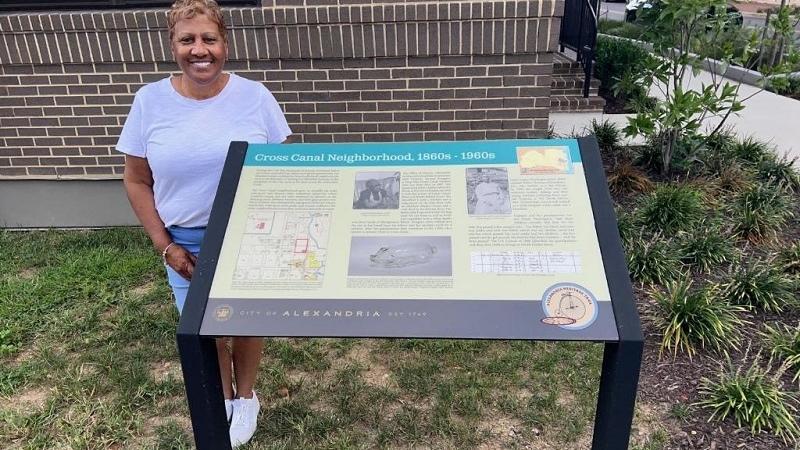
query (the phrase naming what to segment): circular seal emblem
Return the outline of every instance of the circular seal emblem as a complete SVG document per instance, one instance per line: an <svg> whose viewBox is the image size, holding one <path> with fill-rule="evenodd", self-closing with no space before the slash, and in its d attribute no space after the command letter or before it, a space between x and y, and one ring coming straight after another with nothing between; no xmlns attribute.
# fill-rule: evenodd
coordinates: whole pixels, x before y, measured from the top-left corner
<svg viewBox="0 0 800 450"><path fill-rule="evenodd" d="M226 305L221 305L216 307L214 311L214 319L221 322L229 320L232 317L233 313L231 306L224 304Z"/></svg>
<svg viewBox="0 0 800 450"><path fill-rule="evenodd" d="M596 320L598 312L597 302L594 296L586 289L579 285L572 283L561 283L550 287L545 292L542 300L542 304L545 316L541 321L549 325L556 325L569 330L578 330L586 328Z"/></svg>

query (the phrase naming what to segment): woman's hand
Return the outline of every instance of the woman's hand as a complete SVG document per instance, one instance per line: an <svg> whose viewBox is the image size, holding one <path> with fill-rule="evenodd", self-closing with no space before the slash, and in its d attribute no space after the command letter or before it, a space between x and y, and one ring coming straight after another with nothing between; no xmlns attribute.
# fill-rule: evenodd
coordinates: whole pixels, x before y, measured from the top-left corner
<svg viewBox="0 0 800 450"><path fill-rule="evenodd" d="M173 244L169 246L165 255L165 260L168 266L174 270L185 279L191 280L196 262L197 258L183 247L177 244Z"/></svg>

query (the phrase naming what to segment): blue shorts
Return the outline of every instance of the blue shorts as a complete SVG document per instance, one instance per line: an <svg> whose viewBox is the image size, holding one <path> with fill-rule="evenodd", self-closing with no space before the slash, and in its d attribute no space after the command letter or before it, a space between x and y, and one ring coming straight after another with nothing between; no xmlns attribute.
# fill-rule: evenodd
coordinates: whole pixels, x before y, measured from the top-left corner
<svg viewBox="0 0 800 450"><path fill-rule="evenodd" d="M206 229L205 227L195 228L187 228L172 226L167 228L174 242L183 247L188 251L197 256L199 253ZM177 309L181 313L186 299L190 284L190 281L184 278L169 266L166 266L168 280L173 292Z"/></svg>

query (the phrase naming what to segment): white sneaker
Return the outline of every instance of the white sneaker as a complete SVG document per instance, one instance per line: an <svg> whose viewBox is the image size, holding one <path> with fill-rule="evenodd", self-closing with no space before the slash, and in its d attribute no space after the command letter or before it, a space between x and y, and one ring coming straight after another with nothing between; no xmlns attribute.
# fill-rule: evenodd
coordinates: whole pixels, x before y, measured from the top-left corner
<svg viewBox="0 0 800 450"><path fill-rule="evenodd" d="M260 404L254 391L251 399L241 398L236 398L233 402L233 413L230 428L230 432L231 446L235 448L248 442L252 437L256 430L257 417L260 409Z"/></svg>
<svg viewBox="0 0 800 450"><path fill-rule="evenodd" d="M233 400L229 399L224 399L226 413L227 421L230 423L232 417L233 409Z"/></svg>

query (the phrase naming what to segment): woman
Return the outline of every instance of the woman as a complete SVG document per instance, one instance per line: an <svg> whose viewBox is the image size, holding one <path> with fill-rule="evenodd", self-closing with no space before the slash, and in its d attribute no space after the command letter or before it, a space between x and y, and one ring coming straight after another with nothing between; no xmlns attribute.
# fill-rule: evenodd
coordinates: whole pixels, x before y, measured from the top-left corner
<svg viewBox="0 0 800 450"><path fill-rule="evenodd" d="M156 249L162 256L178 310L182 310L229 145L233 141L281 143L292 133L280 108L271 93L263 85L222 71L228 52L226 29L220 9L214 0L176 0L167 15L171 50L182 73L144 86L137 93L117 145L119 151L126 154L124 184L133 209ZM216 341L232 446L246 443L254 434L260 405L253 388L263 346L263 339L235 337Z"/></svg>

